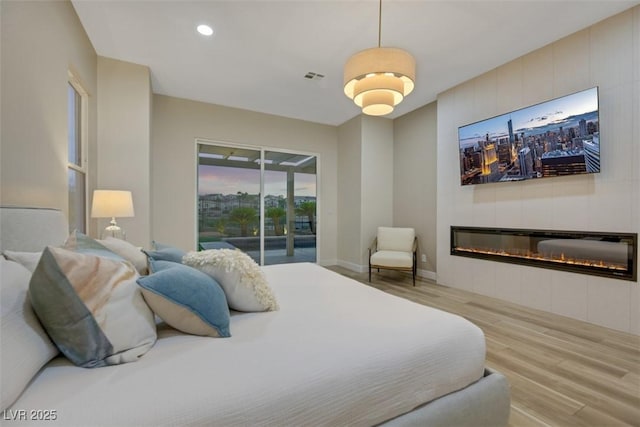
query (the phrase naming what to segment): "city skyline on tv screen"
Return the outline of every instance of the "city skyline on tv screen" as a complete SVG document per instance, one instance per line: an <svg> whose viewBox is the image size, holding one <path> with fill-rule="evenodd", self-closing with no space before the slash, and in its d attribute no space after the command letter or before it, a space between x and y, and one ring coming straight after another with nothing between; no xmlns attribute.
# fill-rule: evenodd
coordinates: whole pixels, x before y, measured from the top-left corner
<svg viewBox="0 0 640 427"><path fill-rule="evenodd" d="M458 129L461 178L462 185L515 181L548 177L600 172L600 147L599 132L598 87L589 89L463 126Z"/></svg>

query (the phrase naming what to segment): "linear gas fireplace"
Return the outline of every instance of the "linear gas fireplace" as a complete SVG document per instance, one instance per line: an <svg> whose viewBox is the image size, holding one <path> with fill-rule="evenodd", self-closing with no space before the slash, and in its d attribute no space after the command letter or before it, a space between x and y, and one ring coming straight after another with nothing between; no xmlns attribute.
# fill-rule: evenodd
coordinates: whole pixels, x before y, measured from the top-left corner
<svg viewBox="0 0 640 427"><path fill-rule="evenodd" d="M461 256L561 270L633 281L637 281L637 233L614 233L493 228L451 226L451 254Z"/></svg>

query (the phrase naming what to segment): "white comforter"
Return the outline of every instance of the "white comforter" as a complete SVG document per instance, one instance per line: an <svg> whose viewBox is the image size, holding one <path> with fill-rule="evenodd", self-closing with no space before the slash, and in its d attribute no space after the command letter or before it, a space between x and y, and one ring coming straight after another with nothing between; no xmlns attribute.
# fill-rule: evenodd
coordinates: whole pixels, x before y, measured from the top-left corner
<svg viewBox="0 0 640 427"><path fill-rule="evenodd" d="M463 318L404 300L363 285L314 264L291 264L264 267L267 277L278 298L281 311L266 313L233 313L230 338L205 338L181 334L169 328L161 330L156 345L139 362L93 369L77 368L61 357L49 363L4 417L3 425L27 425L24 420L8 421L6 416L33 409L55 411L55 422L33 422L41 425L88 426L96 425L127 426L195 425L212 426L316 426L373 425L407 412L424 403L466 386L480 378L484 369L485 343L481 330Z"/></svg>

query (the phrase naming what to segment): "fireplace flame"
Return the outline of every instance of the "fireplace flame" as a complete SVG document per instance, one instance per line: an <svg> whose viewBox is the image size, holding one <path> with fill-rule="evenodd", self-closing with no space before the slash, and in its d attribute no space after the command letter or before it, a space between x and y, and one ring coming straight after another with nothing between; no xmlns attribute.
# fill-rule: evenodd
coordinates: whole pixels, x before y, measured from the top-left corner
<svg viewBox="0 0 640 427"><path fill-rule="evenodd" d="M608 270L623 271L627 271L627 266L623 264L608 262L601 260L593 260L567 257L564 253L556 254L551 253L549 254L534 252L529 250L507 249L479 248L474 248L457 246L455 249L457 251L470 253L508 257L523 259L528 260L544 261L556 263L599 268Z"/></svg>

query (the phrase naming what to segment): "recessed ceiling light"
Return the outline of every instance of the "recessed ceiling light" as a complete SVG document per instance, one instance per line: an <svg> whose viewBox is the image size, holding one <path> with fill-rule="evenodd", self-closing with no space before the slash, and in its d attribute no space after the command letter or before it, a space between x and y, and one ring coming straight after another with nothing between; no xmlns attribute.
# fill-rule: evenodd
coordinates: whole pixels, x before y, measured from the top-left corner
<svg viewBox="0 0 640 427"><path fill-rule="evenodd" d="M206 36L210 36L213 35L213 28L208 25L202 24L197 26L197 31L201 34Z"/></svg>

